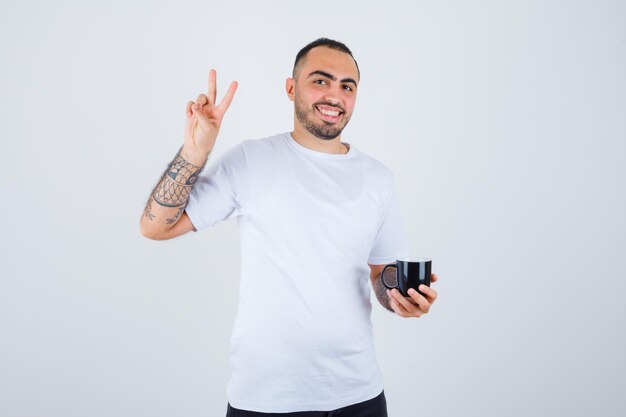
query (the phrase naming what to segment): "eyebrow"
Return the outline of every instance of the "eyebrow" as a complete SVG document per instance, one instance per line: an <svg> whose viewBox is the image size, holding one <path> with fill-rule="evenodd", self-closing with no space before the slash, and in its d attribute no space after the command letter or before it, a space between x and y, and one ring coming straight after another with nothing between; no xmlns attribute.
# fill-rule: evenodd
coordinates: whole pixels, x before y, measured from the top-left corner
<svg viewBox="0 0 626 417"><path fill-rule="evenodd" d="M314 75L320 75L328 78L332 80L332 81L336 81L337 79L338 78L331 74L324 71L318 70L312 72L306 77L309 78ZM357 84L355 80L351 78L345 78L340 81L342 83L352 83L356 86L358 85Z"/></svg>

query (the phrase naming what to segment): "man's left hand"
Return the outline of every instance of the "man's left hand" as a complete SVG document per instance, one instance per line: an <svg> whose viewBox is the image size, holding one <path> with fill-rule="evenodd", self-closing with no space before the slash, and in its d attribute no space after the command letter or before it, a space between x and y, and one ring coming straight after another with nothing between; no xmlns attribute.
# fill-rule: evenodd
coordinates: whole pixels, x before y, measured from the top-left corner
<svg viewBox="0 0 626 417"><path fill-rule="evenodd" d="M403 296L398 289L391 290L387 289L387 294L389 297L391 308L399 315L406 318L411 317L420 317L424 314L428 313L437 296L437 291L423 284L418 289L427 295L425 297L412 288L408 290L409 297ZM439 279L436 274L431 274L431 283L435 282Z"/></svg>

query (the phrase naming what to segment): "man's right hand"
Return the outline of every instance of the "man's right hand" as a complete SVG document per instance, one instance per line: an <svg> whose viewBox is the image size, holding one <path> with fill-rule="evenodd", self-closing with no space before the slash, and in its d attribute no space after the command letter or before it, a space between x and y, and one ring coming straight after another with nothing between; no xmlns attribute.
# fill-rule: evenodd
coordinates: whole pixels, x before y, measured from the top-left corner
<svg viewBox="0 0 626 417"><path fill-rule="evenodd" d="M212 68L209 73L208 95L200 94L195 102L192 101L188 102L186 112L187 119L185 128L184 143L181 153L182 158L195 165L202 166L206 161L214 145L217 138L223 117L229 107L238 85L236 81L232 82L228 90L218 106L216 103L216 71Z"/></svg>

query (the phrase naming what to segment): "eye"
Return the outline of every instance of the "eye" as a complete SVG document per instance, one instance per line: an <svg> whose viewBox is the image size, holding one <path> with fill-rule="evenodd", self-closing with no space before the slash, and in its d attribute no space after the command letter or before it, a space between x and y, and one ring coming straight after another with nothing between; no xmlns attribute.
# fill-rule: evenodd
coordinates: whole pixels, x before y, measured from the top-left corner
<svg viewBox="0 0 626 417"><path fill-rule="evenodd" d="M344 87L346 87L351 91L353 91L352 87L348 85L344 85Z"/></svg>
<svg viewBox="0 0 626 417"><path fill-rule="evenodd" d="M320 79L318 79L313 82L318 83L316 82L320 81L325 83L327 81Z"/></svg>

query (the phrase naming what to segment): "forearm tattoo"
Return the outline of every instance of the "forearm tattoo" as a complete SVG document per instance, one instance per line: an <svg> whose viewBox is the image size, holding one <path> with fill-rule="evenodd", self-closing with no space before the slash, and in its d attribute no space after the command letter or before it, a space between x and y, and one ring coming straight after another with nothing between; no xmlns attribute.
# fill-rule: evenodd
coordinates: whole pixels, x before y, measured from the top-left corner
<svg viewBox="0 0 626 417"><path fill-rule="evenodd" d="M163 206L170 207L177 207L184 205L188 202L189 194L198 177L201 168L188 162L178 154L168 167L164 179L158 184L153 193L154 198L157 203Z"/></svg>
<svg viewBox="0 0 626 417"><path fill-rule="evenodd" d="M149 220L153 220L155 216L152 212L152 199L162 206L172 208L179 208L173 217L164 219L167 224L171 224L176 222L184 210L188 202L189 195L198 178L198 176L206 164L199 166L193 164L185 160L180 154L180 149L174 160L170 163L160 179L145 207L144 214Z"/></svg>
<svg viewBox="0 0 626 417"><path fill-rule="evenodd" d="M373 288L377 298L382 306L394 314L396 312L391 308L390 303L390 297L386 294L387 289L382 282L382 280L379 275L374 282ZM388 268L384 274L385 282L390 285L396 285L397 279L396 274L394 268Z"/></svg>
<svg viewBox="0 0 626 417"><path fill-rule="evenodd" d="M184 210L186 205L186 202L185 205L181 206L174 216L175 217L170 218L166 218L165 220L167 224L171 224L177 221L177 220Z"/></svg>
<svg viewBox="0 0 626 417"><path fill-rule="evenodd" d="M144 211L144 216L145 216L150 220L154 220L155 216L155 215L151 213L152 207L152 194L146 204Z"/></svg>

